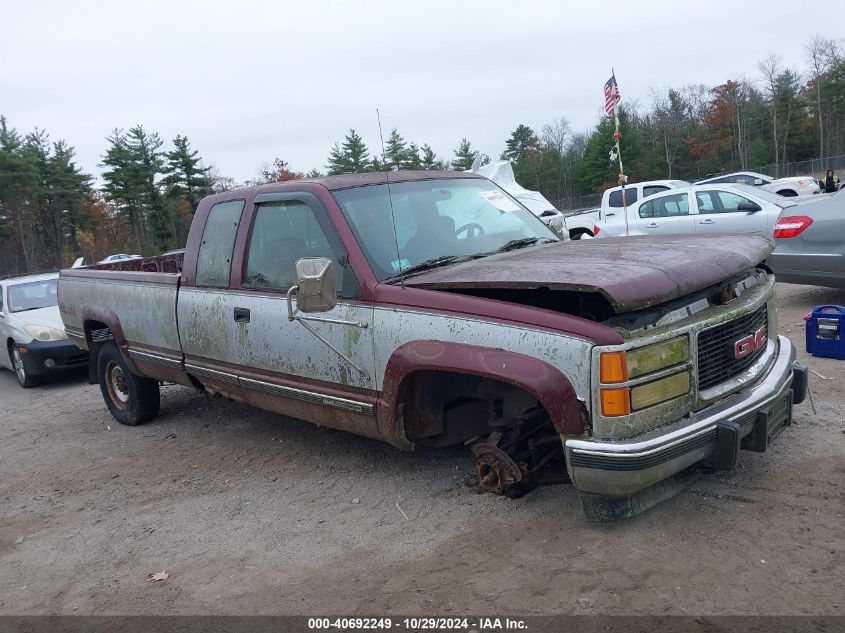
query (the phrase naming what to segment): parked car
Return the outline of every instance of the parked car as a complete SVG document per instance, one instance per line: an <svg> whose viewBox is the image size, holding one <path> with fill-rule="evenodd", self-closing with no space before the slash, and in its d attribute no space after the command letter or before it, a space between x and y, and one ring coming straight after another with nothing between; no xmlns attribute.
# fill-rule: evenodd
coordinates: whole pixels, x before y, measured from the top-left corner
<svg viewBox="0 0 845 633"><path fill-rule="evenodd" d="M139 259L143 256L139 255L133 255L123 253L119 254L114 254L106 257L98 262L98 264L105 264L110 263L132 259Z"/></svg>
<svg viewBox="0 0 845 633"><path fill-rule="evenodd" d="M117 421L131 426L153 419L159 412L159 381L172 382L319 424L386 441L397 447L467 445L475 456L481 489L515 496L543 482L571 479L592 519L629 516L665 497L671 477L699 463L721 470L736 465L740 448L761 451L791 421L792 407L805 397L806 369L794 364L796 351L788 339L777 335L774 279L761 264L772 248L770 239L751 236L658 236L574 243L557 239L546 226L493 183L477 174L430 171L352 174L249 188L204 198L194 215L180 272L152 272L156 262L173 262L164 256L97 268L63 270L60 278L61 314L70 338L90 351L106 406Z"/></svg>
<svg viewBox="0 0 845 633"><path fill-rule="evenodd" d="M628 209L627 220L627 235L638 235L681 233L750 233L768 237L772 235L776 220L784 209L796 206L795 202L773 193L745 185L698 185L679 191L668 191L637 202ZM626 236L626 223L624 214L619 213L596 226L596 237Z"/></svg>
<svg viewBox="0 0 845 633"><path fill-rule="evenodd" d="M722 175L697 181L695 185L708 184L742 184L759 187L764 190L772 192L785 197L791 197L817 194L820 190L818 181L811 176L781 178L777 179L767 175L754 172L736 172L730 174Z"/></svg>
<svg viewBox="0 0 845 633"><path fill-rule="evenodd" d="M845 288L845 191L839 191L785 210L775 224L774 234L776 245L774 252L767 258L767 262L779 281L841 288Z"/></svg>
<svg viewBox="0 0 845 633"><path fill-rule="evenodd" d="M89 356L69 340L65 333L57 303L57 273L36 275L0 280L0 340L4 344L0 356L0 366L14 371L21 386L27 388L39 385L47 375L71 368L86 366Z"/></svg>
<svg viewBox="0 0 845 633"><path fill-rule="evenodd" d="M608 218L612 218L621 214L624 205L629 207L639 200L664 191L689 187L690 182L679 180L655 180L626 184L624 188L625 197L623 202L623 188L619 186L608 189L603 192L600 208L591 210L581 210L565 215L563 219L564 227L571 239L580 239L594 236L595 226Z"/></svg>

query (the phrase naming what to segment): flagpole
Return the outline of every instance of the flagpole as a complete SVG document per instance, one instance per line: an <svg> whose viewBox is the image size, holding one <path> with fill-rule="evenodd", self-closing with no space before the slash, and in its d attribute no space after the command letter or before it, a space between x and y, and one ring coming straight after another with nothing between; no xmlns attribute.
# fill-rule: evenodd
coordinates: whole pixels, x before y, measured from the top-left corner
<svg viewBox="0 0 845 633"><path fill-rule="evenodd" d="M625 184L627 179L624 173L623 163L621 153L620 143L619 120L617 112L616 103L613 103L613 113L615 129L614 134L615 145L617 157L619 164L619 176L618 181L622 188L623 213L625 222L625 235L629 237L629 225L627 213L627 199L625 188ZM612 78L617 91L618 91L618 85L615 78L615 72L612 67Z"/></svg>

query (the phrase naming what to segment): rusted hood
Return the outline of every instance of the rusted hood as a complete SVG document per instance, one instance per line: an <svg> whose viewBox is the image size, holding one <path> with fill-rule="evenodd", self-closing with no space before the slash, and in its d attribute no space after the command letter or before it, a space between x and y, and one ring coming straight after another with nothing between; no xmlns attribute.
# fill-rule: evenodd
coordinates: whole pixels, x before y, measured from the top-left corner
<svg viewBox="0 0 845 633"><path fill-rule="evenodd" d="M639 236L558 242L513 251L443 267L412 277L406 281L406 285L424 288L453 290L490 288L507 289L523 289L544 288L600 294L607 298L616 314L644 308L675 299L713 285L763 261L773 249L773 241L762 237L742 235L673 235L669 236Z"/></svg>

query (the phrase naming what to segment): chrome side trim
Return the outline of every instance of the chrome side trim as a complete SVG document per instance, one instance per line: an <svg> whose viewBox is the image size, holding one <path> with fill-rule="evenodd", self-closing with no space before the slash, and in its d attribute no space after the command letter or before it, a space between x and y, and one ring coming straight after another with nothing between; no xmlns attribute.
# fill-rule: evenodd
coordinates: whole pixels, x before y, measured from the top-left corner
<svg viewBox="0 0 845 633"><path fill-rule="evenodd" d="M236 375L209 369L186 363L185 368L187 372L198 376L202 376L237 385L239 381Z"/></svg>
<svg viewBox="0 0 845 633"><path fill-rule="evenodd" d="M239 382L243 387L271 394L317 404L328 406L366 415L375 415L375 405L323 394L241 377Z"/></svg>
<svg viewBox="0 0 845 633"><path fill-rule="evenodd" d="M164 366L169 368L182 369L181 361L171 358L135 350L129 350L129 355L133 358L140 361L152 363Z"/></svg>

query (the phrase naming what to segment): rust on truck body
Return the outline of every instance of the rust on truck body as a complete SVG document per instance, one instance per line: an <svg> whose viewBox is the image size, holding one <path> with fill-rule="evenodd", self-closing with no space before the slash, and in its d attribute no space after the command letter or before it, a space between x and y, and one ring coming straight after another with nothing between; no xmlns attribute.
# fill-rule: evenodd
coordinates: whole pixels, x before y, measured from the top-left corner
<svg viewBox="0 0 845 633"><path fill-rule="evenodd" d="M565 475L560 463L566 453L567 467L577 474L580 462L606 464L586 442L626 442L632 434L659 439L665 427L678 434L690 412L677 407L698 403L704 411L733 394L754 389L772 365L784 366L785 344L770 336L767 354L740 376L699 396L697 392L615 421L600 414L598 359L604 350L628 351L685 333L694 351L697 332L743 316L750 309L749 298L770 302L773 284L759 264L772 249L769 239L743 236L625 238L534 245L510 252L474 256L405 278L380 281L334 193L389 183L484 179L476 175L450 172L394 172L344 175L296 182L277 183L210 196L198 205L184 252L61 272L59 287L61 312L68 333L95 354L105 337L115 338L131 372L191 386L271 411L386 441L400 448L471 443L482 488L511 495ZM248 249L261 202L292 199L305 202L358 291L337 298L336 305L308 326L287 317L287 290L249 289L245 284ZM234 233L228 283L212 288L197 284L197 260L208 220L215 204L238 200L244 205ZM661 371L696 371L696 352L681 366ZM566 442L578 439L579 459L571 463ZM758 288L733 286L743 276L757 280ZM612 480L609 476L592 477L579 474L579 481ZM775 381L781 390L791 383L791 374Z"/></svg>

